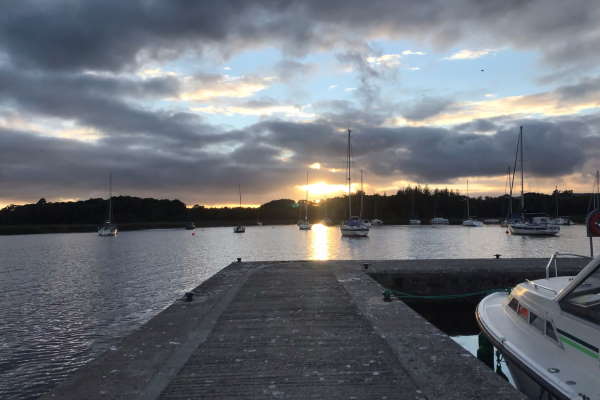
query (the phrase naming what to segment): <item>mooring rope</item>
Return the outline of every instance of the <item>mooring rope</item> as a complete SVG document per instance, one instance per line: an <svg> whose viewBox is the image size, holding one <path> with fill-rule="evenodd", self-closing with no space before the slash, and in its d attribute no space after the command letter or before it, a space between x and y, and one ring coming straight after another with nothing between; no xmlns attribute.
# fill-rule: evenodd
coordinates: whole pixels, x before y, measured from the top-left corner
<svg viewBox="0 0 600 400"><path fill-rule="evenodd" d="M436 295L417 295L399 291L395 290L391 290L392 294L399 299L424 299L433 300L456 299L464 298L468 297L489 294L497 292L504 292L509 293L511 289L503 288L498 288L496 289L490 289L473 292L464 293L458 294Z"/></svg>

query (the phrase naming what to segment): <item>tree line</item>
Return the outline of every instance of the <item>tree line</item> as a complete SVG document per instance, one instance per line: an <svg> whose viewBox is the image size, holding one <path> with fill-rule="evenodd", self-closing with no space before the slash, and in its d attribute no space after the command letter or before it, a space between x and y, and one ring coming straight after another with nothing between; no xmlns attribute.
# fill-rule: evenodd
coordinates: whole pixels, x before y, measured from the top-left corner
<svg viewBox="0 0 600 400"><path fill-rule="evenodd" d="M304 216L304 206L308 207L309 217L312 222L328 219L337 224L348 216L348 197L344 196L326 199L319 202L285 199L269 201L257 208L223 207L217 208L198 205L189 208L180 200L164 200L126 196L113 197L113 221L119 224L143 224L154 226L179 226L191 221L198 226L231 225L241 223L250 225L260 222L267 224L292 224ZM405 224L409 218L419 218L425 223L434 217L445 217L456 223L467 217L466 197L458 192L446 189L431 190L427 187L407 187L392 195L365 195L360 192L351 196L352 214L358 215L362 206L362 217L369 219L378 218L389 224ZM10 205L0 211L0 225L6 226L25 225L76 225L97 226L107 219L107 200L98 198L73 202L47 202L42 198L37 203L22 205ZM570 216L576 221L583 221L590 207L591 194L577 194L570 191L556 191L551 194L527 193L525 197L527 211L556 215L558 205L558 214ZM493 197L473 197L469 199L471 216L481 218L505 218L508 214L511 201L507 195ZM520 214L520 199L512 198L512 206L515 215Z"/></svg>

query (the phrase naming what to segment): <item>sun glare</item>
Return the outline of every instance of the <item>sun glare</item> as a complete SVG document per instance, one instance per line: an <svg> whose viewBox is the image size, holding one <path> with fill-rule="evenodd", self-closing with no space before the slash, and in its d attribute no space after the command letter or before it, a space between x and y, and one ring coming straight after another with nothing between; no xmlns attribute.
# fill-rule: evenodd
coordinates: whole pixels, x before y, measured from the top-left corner
<svg viewBox="0 0 600 400"><path fill-rule="evenodd" d="M297 186L298 189L304 192L308 189L309 195L314 196L328 197L329 196L346 194L348 193L348 189L347 185L341 184L330 184L323 182L318 182L307 185L301 185ZM354 184L352 184L352 192L356 191L358 187Z"/></svg>

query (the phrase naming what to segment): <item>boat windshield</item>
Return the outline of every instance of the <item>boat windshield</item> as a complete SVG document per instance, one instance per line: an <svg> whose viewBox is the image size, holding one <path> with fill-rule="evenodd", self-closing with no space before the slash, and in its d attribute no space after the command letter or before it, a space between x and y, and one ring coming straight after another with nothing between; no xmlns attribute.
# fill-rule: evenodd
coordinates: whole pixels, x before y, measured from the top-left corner
<svg viewBox="0 0 600 400"><path fill-rule="evenodd" d="M600 325L600 266L597 266L595 270L590 274L565 297L561 302L561 307L566 311Z"/></svg>

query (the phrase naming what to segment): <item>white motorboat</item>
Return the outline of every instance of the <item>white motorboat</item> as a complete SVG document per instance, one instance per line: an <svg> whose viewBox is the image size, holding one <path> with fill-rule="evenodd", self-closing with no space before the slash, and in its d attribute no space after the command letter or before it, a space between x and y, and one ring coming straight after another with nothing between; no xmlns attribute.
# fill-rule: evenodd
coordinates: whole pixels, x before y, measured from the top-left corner
<svg viewBox="0 0 600 400"><path fill-rule="evenodd" d="M413 219L409 219L409 224L412 225L421 225L421 221L420 219L412 218Z"/></svg>
<svg viewBox="0 0 600 400"><path fill-rule="evenodd" d="M97 232L99 236L104 237L112 237L116 236L118 232L118 228L116 224L112 223L112 173L109 173L109 190L108 209L108 213L107 220L99 228Z"/></svg>
<svg viewBox="0 0 600 400"><path fill-rule="evenodd" d="M560 232L560 227L552 223L552 220L547 216L536 214L525 214L524 219L520 222L516 222L509 224L509 230L511 234L516 235L550 236L557 236Z"/></svg>
<svg viewBox="0 0 600 400"><path fill-rule="evenodd" d="M441 217L435 217L431 219L430 223L433 225L447 225L449 224L449 220L445 218Z"/></svg>
<svg viewBox="0 0 600 400"><path fill-rule="evenodd" d="M379 226L383 225L383 221L381 219L375 218L370 221L372 226Z"/></svg>
<svg viewBox="0 0 600 400"><path fill-rule="evenodd" d="M351 199L351 130L348 128L347 155L347 177L346 175L348 186L348 220L342 223L340 230L343 237L367 237L370 229L363 221L362 217L356 216L352 216Z"/></svg>
<svg viewBox="0 0 600 400"><path fill-rule="evenodd" d="M233 232L236 233L245 233L246 228L245 227L243 224L239 224L235 226L234 225ZM239 183L238 185L239 200L239 204L240 210L242 207L242 201L241 186Z"/></svg>
<svg viewBox="0 0 600 400"><path fill-rule="evenodd" d="M576 276L559 276L556 258L562 254L555 252L546 267L546 278L522 283L513 288L510 293L494 293L484 298L477 307L476 316L481 331L503 355L518 389L532 399L574 399L585 400L600 399L600 385L597 380L600 375L600 256L594 259Z"/></svg>
<svg viewBox="0 0 600 400"><path fill-rule="evenodd" d="M309 223L308 214L308 209L309 191L308 187L309 181L308 175L308 171L307 169L306 176L306 197L304 206L305 210L305 215L303 220L298 221L298 226L300 230L311 230L313 225Z"/></svg>

